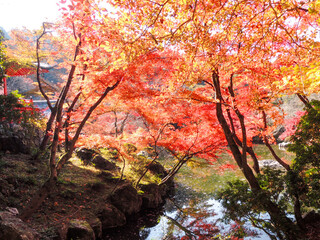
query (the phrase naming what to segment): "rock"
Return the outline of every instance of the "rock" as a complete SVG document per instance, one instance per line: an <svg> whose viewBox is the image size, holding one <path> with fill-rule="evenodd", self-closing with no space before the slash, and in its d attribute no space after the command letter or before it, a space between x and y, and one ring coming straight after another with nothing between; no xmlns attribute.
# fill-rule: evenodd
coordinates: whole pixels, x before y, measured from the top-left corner
<svg viewBox="0 0 320 240"><path fill-rule="evenodd" d="M119 168L115 164L111 162L99 155L95 155L97 156L94 156L91 162L95 167L96 168L102 170L106 170L110 171L119 170Z"/></svg>
<svg viewBox="0 0 320 240"><path fill-rule="evenodd" d="M281 170L285 168L281 165L281 164L274 160L270 159L268 160L260 160L259 162L259 166L262 168L266 168L268 167L274 169L279 169Z"/></svg>
<svg viewBox="0 0 320 240"><path fill-rule="evenodd" d="M95 240L95 235L93 230L87 221L84 220L74 219L70 221L69 226L67 232L67 240Z"/></svg>
<svg viewBox="0 0 320 240"><path fill-rule="evenodd" d="M9 212L5 211L1 211L3 212L0 212L0 239L7 240L39 240L41 235L34 230L28 226L20 219L13 214Z"/></svg>
<svg viewBox="0 0 320 240"><path fill-rule="evenodd" d="M263 137L258 136L254 136L252 139L252 143L255 144L264 144L264 142L262 138Z"/></svg>
<svg viewBox="0 0 320 240"><path fill-rule="evenodd" d="M149 168L149 171L155 175L160 176L158 177L163 178L168 174L164 167L158 162L156 161L152 163L151 163L148 168Z"/></svg>
<svg viewBox="0 0 320 240"><path fill-rule="evenodd" d="M98 152L92 149L84 148L80 148L76 150L76 154L78 158L82 160L85 165L88 165L96 154L98 154Z"/></svg>
<svg viewBox="0 0 320 240"><path fill-rule="evenodd" d="M163 202L162 193L159 185L158 185L154 183L146 185L141 185L139 186L142 191L143 191L142 198L142 208L145 209L156 208L160 206Z"/></svg>
<svg viewBox="0 0 320 240"><path fill-rule="evenodd" d="M315 212L314 210L313 210L309 212L304 215L303 218L304 223L309 224L314 224L320 222L320 214Z"/></svg>
<svg viewBox="0 0 320 240"><path fill-rule="evenodd" d="M170 179L164 184L159 185L160 195L161 193L162 198L168 197L170 195L174 195L175 189L173 178Z"/></svg>
<svg viewBox="0 0 320 240"><path fill-rule="evenodd" d="M19 215L19 211L16 209L18 208L6 207L6 211L10 212L12 215Z"/></svg>
<svg viewBox="0 0 320 240"><path fill-rule="evenodd" d="M289 147L289 145L293 144L290 142L282 142L278 144L279 150L286 150L287 147Z"/></svg>
<svg viewBox="0 0 320 240"><path fill-rule="evenodd" d="M102 224L99 218L95 217L93 218L91 218L87 220L88 222L92 228L94 232L96 239L100 239L102 236Z"/></svg>
<svg viewBox="0 0 320 240"><path fill-rule="evenodd" d="M18 137L2 137L4 136L0 137L0 151L6 152L7 151L11 152L12 153L23 153L27 154L31 151L30 150Z"/></svg>
<svg viewBox="0 0 320 240"><path fill-rule="evenodd" d="M104 229L113 228L122 226L126 224L126 219L125 215L121 211L111 204L108 203L103 206L103 207L99 212L97 215L101 222L103 230Z"/></svg>
<svg viewBox="0 0 320 240"><path fill-rule="evenodd" d="M142 200L141 196L139 196L135 188L130 184L125 184L119 187L118 187L110 197L110 202L121 211L126 215L131 215L137 213L141 210Z"/></svg>

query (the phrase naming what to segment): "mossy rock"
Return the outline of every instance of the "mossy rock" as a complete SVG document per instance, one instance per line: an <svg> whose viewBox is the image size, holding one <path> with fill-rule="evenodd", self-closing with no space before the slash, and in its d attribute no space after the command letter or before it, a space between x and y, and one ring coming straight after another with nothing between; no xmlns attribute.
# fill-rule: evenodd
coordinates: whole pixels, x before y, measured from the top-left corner
<svg viewBox="0 0 320 240"><path fill-rule="evenodd" d="M86 221L84 220L74 219L70 221L69 226L67 232L67 240L96 240L95 235L93 230L89 223Z"/></svg>

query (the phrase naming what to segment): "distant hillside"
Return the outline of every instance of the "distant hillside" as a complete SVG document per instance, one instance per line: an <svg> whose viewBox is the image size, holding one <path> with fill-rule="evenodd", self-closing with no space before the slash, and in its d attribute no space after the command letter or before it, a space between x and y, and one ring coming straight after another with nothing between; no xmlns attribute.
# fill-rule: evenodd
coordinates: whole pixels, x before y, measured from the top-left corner
<svg viewBox="0 0 320 240"><path fill-rule="evenodd" d="M0 38L4 39L2 40L6 40L10 39L9 35L8 34L5 30L5 29L0 26Z"/></svg>

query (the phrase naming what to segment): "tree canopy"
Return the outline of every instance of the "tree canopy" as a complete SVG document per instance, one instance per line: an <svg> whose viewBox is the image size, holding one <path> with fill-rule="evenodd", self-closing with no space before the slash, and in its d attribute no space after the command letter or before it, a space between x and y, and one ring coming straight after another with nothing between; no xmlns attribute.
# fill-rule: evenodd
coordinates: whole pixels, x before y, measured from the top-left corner
<svg viewBox="0 0 320 240"><path fill-rule="evenodd" d="M68 74L64 76L56 105L51 104L40 80L40 49L44 50L44 36L49 33L46 27L38 34L35 57L38 64L37 77L40 90L47 101L51 111L43 147L51 137L50 178L47 183L52 186L61 169L71 156L74 149L80 145L105 145L116 147L124 143L134 142L140 146L166 147L179 161L171 170L172 176L184 163L196 156L213 162L221 151L230 151L254 193L266 200L262 204L269 213L276 228L283 224L283 232L287 239L293 239L291 221L277 204L266 193L255 175L260 173L259 164L252 148L252 137L260 136L272 152L270 145L273 141L272 132L283 123L284 116L281 106L280 96L295 94L308 106L308 95L319 91L319 44L317 36L319 28L319 1L288 1L254 0L250 1L156 0L133 1L129 0L104 1L100 0L60 0L62 20L56 24L54 37L61 43L59 51L50 48L52 56L63 56L61 67L68 69ZM273 153L274 157L287 171L291 171L290 166ZM56 147L64 143L65 153L58 156ZM301 213L297 207L295 212L298 223L301 227ZM255 166L248 166L247 154L253 158ZM299 206L299 196L293 192L294 205ZM39 194L37 202L46 194ZM24 218L29 215L27 208ZM42 191L50 189L46 185ZM32 202L32 209L37 205Z"/></svg>

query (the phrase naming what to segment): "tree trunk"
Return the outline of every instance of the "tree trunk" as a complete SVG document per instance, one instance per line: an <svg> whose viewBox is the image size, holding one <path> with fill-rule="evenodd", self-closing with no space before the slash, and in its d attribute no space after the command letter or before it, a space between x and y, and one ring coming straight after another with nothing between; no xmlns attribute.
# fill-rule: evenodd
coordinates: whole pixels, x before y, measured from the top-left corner
<svg viewBox="0 0 320 240"><path fill-rule="evenodd" d="M281 230L285 236L287 240L296 240L299 234L296 226L285 214L276 204L271 201L267 193L266 193L261 189L257 179L253 173L252 169L249 166L244 158L244 154L240 150L234 139L233 134L227 122L223 113L222 107L223 99L220 84L218 72L214 70L212 77L217 99L216 104L216 114L219 122L224 132L227 141L233 156L239 167L242 171L249 184L251 190L261 198L261 203L265 210L269 213L271 220L275 225L276 228ZM237 115L240 121L244 119L239 117L239 113ZM243 129L242 127L243 134L246 134ZM246 151L246 148L243 148L243 151Z"/></svg>

